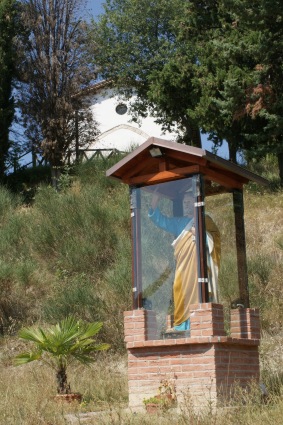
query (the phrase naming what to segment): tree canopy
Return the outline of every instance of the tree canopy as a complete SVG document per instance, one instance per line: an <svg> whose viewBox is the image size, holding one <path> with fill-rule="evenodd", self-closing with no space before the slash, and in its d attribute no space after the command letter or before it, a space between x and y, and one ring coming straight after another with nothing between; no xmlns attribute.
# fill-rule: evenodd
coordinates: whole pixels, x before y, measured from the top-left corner
<svg viewBox="0 0 283 425"><path fill-rule="evenodd" d="M10 146L9 131L14 115L14 102L12 93L13 89L13 78L15 77L16 69L16 51L14 45L14 38L17 32L17 2L14 0L1 0L0 5L0 178L4 177L6 165L5 164Z"/></svg>
<svg viewBox="0 0 283 425"><path fill-rule="evenodd" d="M86 33L87 27L85 22L78 17L78 8L83 5L81 0L55 0L51 2L47 0L22 0L22 17L26 30L26 36L21 39L21 43L24 54L21 69L22 88L21 92L22 98L21 106L27 128L28 137L32 144L36 146L47 160L51 163L54 172L58 171L64 162L64 156L68 148L74 144L77 127L75 118L81 116L81 121L88 120L88 126L83 133L85 137L80 139L81 143L86 143L91 135L96 134L95 126L86 105L83 104L83 97L78 96L81 90L87 87L93 79L93 68L86 58L85 51Z"/></svg>
<svg viewBox="0 0 283 425"><path fill-rule="evenodd" d="M126 95L131 96L134 90L137 94L139 99L132 105L133 117L144 116L149 112L156 117L157 122L163 125L163 129L170 129L177 125L183 138L198 146L200 142L195 124L186 113L188 103L194 104L194 98L188 95L192 90L190 78L185 78L175 70L175 74L172 74L171 64L173 66L178 44L175 22L181 19L184 1L180 0L169 1L165 0L156 1L140 0L106 0L105 13L98 24L93 22L92 44L96 63L103 77L112 79L117 87ZM191 52L190 62L186 62L190 73L190 65L194 59L194 52Z"/></svg>
<svg viewBox="0 0 283 425"><path fill-rule="evenodd" d="M248 157L255 156L263 156L269 152L277 154L282 183L283 164L282 159L282 86L280 82L282 78L282 46L283 40L282 33L283 29L282 24L283 15L279 1L271 2L267 0L260 0L252 2L224 0L218 4L217 16L218 21L208 39L198 50L200 65L196 66L195 83L200 95L197 107L192 113L205 131L209 132L216 141L227 139L232 149L245 149ZM184 40L189 40L189 33L183 35Z"/></svg>
<svg viewBox="0 0 283 425"><path fill-rule="evenodd" d="M268 152L275 152L279 159L282 154L282 64L282 10L279 0L272 2L268 0L241 1L221 0L217 2L210 0L191 0L186 2L179 0L106 0L105 13L98 24L93 22L92 40L94 40L96 62L100 67L101 76L112 79L120 91L129 92L131 86L137 93L138 99L133 106L134 113L143 116L148 109L167 130L176 125L185 135L185 141L191 143L190 132L198 127L208 134L214 142L219 144L225 139L229 143L231 160L235 160L237 149L244 149L258 155Z"/></svg>

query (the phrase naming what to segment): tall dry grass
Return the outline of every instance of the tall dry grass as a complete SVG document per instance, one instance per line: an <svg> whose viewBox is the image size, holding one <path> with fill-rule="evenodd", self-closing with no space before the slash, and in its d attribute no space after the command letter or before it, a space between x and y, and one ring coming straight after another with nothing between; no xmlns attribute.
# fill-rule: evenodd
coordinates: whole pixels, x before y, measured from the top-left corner
<svg viewBox="0 0 283 425"><path fill-rule="evenodd" d="M157 417L126 411L127 389L123 336L123 311L131 307L131 257L128 188L105 177L105 170L112 165L101 161L82 165L73 175L65 175L59 194L47 186L41 186L35 195L32 206L25 206L19 197L12 195L4 188L0 188L0 293L0 425L45 425L66 424L66 414L73 415L102 409L108 412L98 419L100 424L188 424L192 425L221 424L233 425L240 424L282 424L283 410L282 394L283 378L282 360L283 344L282 324L283 320L282 296L283 216L283 191L266 191L249 184L245 191L245 217L250 294L252 306L260 306L263 330L263 340L261 346L261 362L262 378L270 395L268 404L262 405L255 397L246 399L242 396L228 408L204 415L197 415L191 410L177 414L173 411ZM53 396L56 391L54 375L40 364L14 368L11 359L22 348L14 335L22 325L43 322L54 322L71 313L85 320L103 320L104 326L101 335L104 341L111 343L112 351L105 357L100 357L95 365L88 369L77 366L69 373L74 390L84 393L84 401L81 405L63 406L54 403ZM232 200L220 198L214 201L213 211L222 227L223 252L220 281L223 300L226 306L237 294L237 280L235 272L235 258L230 242L233 237L233 221L230 213L224 223L222 217ZM88 423L97 423L97 418L91 418Z"/></svg>
<svg viewBox="0 0 283 425"><path fill-rule="evenodd" d="M42 321L56 322L71 313L83 319L92 321L101 320L105 323L102 336L110 341L113 349L123 349L123 341L121 329L123 311L130 307L131 269L131 259L128 189L106 178L105 171L112 163L99 161L82 165L76 175L66 177L61 191L57 192L49 186L40 186L35 194L32 206L24 206L5 190L0 189L0 287L2 295L0 301L0 332L11 334L22 325ZM1 215L1 202L3 206Z"/></svg>
<svg viewBox="0 0 283 425"><path fill-rule="evenodd" d="M271 193L267 192L259 195L251 193L247 190L245 194L245 205L246 238L248 261L249 283L251 301L253 305L260 307L262 328L271 333L278 332L282 329L283 319L282 279L283 271L283 251L282 247L283 235L283 192L279 191Z"/></svg>
<svg viewBox="0 0 283 425"><path fill-rule="evenodd" d="M150 415L143 411L134 412L127 408L127 372L125 356L99 354L96 363L87 368L75 365L69 369L69 378L72 390L83 393L83 403L60 404L53 399L56 392L55 372L40 363L29 364L19 367L13 366L12 360L14 355L23 348L19 341L9 338L4 338L1 342L0 373L0 425L77 425L81 424L118 425L148 425L255 425L281 425L283 410L283 381L277 383L276 389L269 389L269 397L263 403L259 387L252 386L249 392L237 389L234 399L216 410L212 408L209 399L200 412L194 412L189 393L185 394L185 404L177 410L172 409L165 412L160 412L156 415Z"/></svg>
<svg viewBox="0 0 283 425"><path fill-rule="evenodd" d="M24 206L17 197L10 194L5 188L0 188L0 333L11 334L22 325L40 321L57 321L67 316L70 312L85 320L101 320L105 322L104 334L115 349L123 350L122 312L131 307L131 248L128 187L107 178L104 172L113 164L101 160L84 164L71 175L67 173L63 178L61 192L55 192L50 186L40 186L35 195L32 206ZM245 219L250 293L252 306L260 306L263 328L269 332L276 332L282 327L283 315L281 288L283 245L283 192L278 190L274 192L267 190L258 192L253 184L245 188ZM207 198L207 208L220 228L222 237L222 254L219 281L221 299L228 311L232 300L238 297L238 279L236 265L235 237L231 194Z"/></svg>
<svg viewBox="0 0 283 425"><path fill-rule="evenodd" d="M84 396L81 405L76 402L70 405L57 402L54 398L57 392L56 385L56 372L40 362L33 363L22 366L14 366L13 361L15 354L23 349L23 343L11 338L1 339L0 374L0 425L7 425L56 425L66 424L65 416L69 413L78 414L88 411L108 410L109 406L118 410L126 407L127 397L127 377L125 357L113 355L106 357L104 352L97 355L97 362L88 367L74 364L67 369L68 378L73 392L79 392Z"/></svg>

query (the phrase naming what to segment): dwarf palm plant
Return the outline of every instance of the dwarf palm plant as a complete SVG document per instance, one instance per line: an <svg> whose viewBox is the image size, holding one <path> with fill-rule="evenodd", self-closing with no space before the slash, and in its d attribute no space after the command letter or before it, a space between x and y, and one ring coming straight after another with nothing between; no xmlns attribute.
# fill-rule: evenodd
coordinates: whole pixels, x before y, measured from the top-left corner
<svg viewBox="0 0 283 425"><path fill-rule="evenodd" d="M57 387L58 394L69 394L71 391L67 379L67 367L74 359L84 364L90 364L96 360L93 356L93 352L101 350L105 350L109 348L109 344L101 343L95 343L94 337L100 330L102 326L102 322L87 323L77 320L73 317L68 317L57 324L46 329L38 328L24 328L19 333L19 337L34 344L34 349L29 352L22 353L16 356L15 361L15 365L20 365L40 359L56 371Z"/></svg>

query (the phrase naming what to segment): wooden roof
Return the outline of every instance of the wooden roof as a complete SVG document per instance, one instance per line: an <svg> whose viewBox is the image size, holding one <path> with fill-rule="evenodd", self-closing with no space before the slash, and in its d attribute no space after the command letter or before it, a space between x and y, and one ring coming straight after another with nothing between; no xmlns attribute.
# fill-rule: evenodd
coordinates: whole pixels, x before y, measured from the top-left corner
<svg viewBox="0 0 283 425"><path fill-rule="evenodd" d="M151 137L145 142L107 171L106 175L119 180L129 185L141 186L157 184L163 182L181 179L197 173L202 173L205 178L206 186L211 188L210 193L226 192L235 189L242 189L243 185L251 181L265 185L269 184L267 180L251 172L246 169L209 152L205 150L186 145L157 138ZM160 148L162 155L161 157L152 157L149 151L153 148Z"/></svg>

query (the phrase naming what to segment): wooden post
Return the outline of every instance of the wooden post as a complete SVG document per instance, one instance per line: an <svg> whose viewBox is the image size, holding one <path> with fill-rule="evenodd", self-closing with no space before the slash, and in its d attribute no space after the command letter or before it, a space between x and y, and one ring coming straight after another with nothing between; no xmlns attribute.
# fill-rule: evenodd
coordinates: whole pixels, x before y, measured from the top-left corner
<svg viewBox="0 0 283 425"><path fill-rule="evenodd" d="M239 295L241 300L246 308L250 308L249 296L248 281L248 277L246 255L245 231L244 220L244 212L243 191L233 189L233 201L235 221L236 244L237 256L238 282L239 282Z"/></svg>
<svg viewBox="0 0 283 425"><path fill-rule="evenodd" d="M206 252L206 245L205 222L204 204L203 187L203 181L202 176L199 174L193 177L194 187L194 195L195 205L194 209L195 233L197 253L198 265L199 298L199 303L207 303L209 298L208 283L207 263Z"/></svg>
<svg viewBox="0 0 283 425"><path fill-rule="evenodd" d="M141 267L141 238L140 231L141 233L140 212L140 191L138 188L132 187L130 192L131 196L131 218L132 240L132 275L133 297L133 308L135 309L142 308L142 290Z"/></svg>

